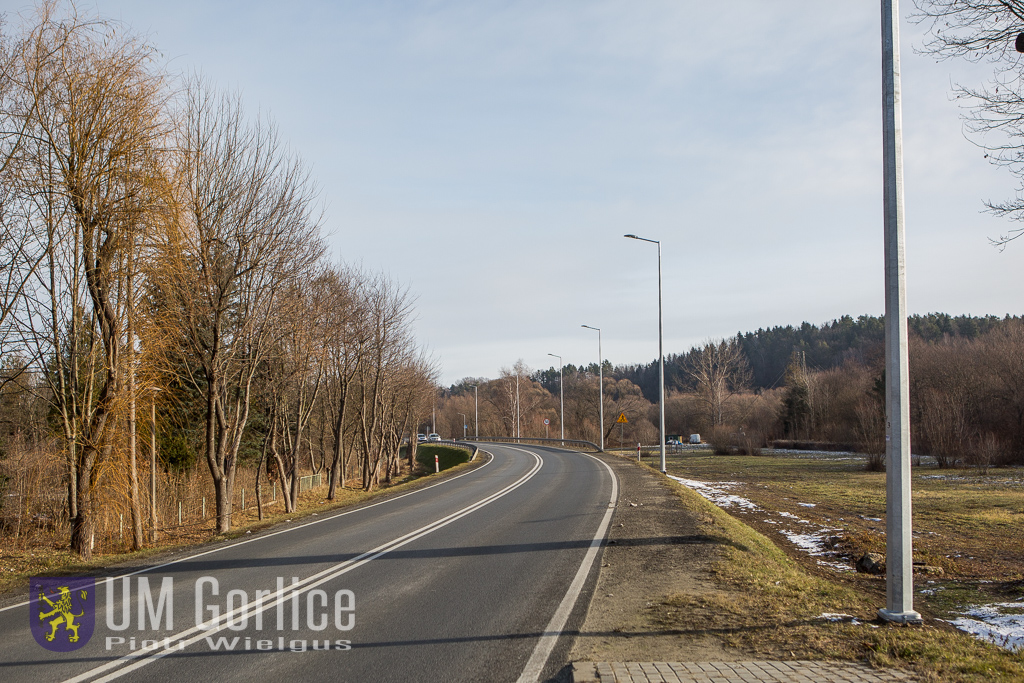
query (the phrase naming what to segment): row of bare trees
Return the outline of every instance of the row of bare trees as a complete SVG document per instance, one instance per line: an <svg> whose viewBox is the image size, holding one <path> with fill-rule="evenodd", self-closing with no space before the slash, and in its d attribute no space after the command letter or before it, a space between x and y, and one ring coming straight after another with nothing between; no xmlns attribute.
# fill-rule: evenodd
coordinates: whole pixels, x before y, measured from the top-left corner
<svg viewBox="0 0 1024 683"><path fill-rule="evenodd" d="M780 440L829 448L852 448L873 456L884 454L884 377L881 352L849 357L841 366L819 369L808 366L804 353L794 352L780 387L751 391L749 365L736 339L706 342L688 353L684 367L692 389L670 391L666 400L666 428L669 435L704 434L725 451L753 453ZM935 456L941 466L988 466L1024 463L1024 322L1009 319L976 337L946 337L932 342L913 336L910 351L912 434L915 454ZM557 369L532 373L521 361L494 380L468 379L452 387L440 402L439 425L445 436L462 437L463 414L468 418L471 436L478 396L480 433L486 436L556 437L560 431L560 401ZM608 444L657 444L657 407L644 397L639 387L610 366L604 373L604 425L598 426L598 369L568 366L562 373L566 437L598 442L601 428ZM616 422L621 413L629 422Z"/></svg>
<svg viewBox="0 0 1024 683"><path fill-rule="evenodd" d="M326 261L316 185L301 160L289 150L271 121L247 116L239 96L221 93L198 75L175 79L158 64L156 48L117 23L80 15L73 6L47 0L19 25L0 36L0 393L28 396L45 423L31 440L24 439L25 408L5 401L3 448L48 448L63 461L71 549L88 558L93 550L98 490L112 481L126 481L134 548L145 542L136 404L158 402L202 423L201 434L186 433L184 449L201 454L214 485L218 533L231 527L233 493L240 458L251 457L281 486L288 511L296 508L299 471L327 469L331 498L357 462L361 487L368 489L400 472L399 443L429 400L434 371L411 338L411 296L386 278ZM111 477L114 466L128 468L128 477Z"/></svg>

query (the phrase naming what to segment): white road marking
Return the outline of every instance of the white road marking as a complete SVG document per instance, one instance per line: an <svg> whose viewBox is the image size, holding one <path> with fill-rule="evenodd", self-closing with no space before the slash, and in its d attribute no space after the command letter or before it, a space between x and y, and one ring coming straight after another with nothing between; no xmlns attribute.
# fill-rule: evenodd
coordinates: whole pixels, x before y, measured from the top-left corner
<svg viewBox="0 0 1024 683"><path fill-rule="evenodd" d="M616 476L608 464L589 454L581 453L598 461L608 470L612 480L612 490L608 508L581 564L570 586L540 638L517 683L535 683L540 680L544 668L581 592L607 531L618 498L618 485Z"/></svg>
<svg viewBox="0 0 1024 683"><path fill-rule="evenodd" d="M532 469L512 484L458 511L351 559L317 573L270 595L226 613L212 621L213 626L209 628L192 627L167 638L173 645L162 649L158 643L145 650L137 651L106 663L65 681L65 683L78 683L95 678L95 683L111 681L227 628L238 617L248 618L258 613L273 608L298 595L336 578L435 531L482 508L516 489L527 482L541 469L544 461L537 455L524 450L537 460ZM95 677L110 671L100 678Z"/></svg>
<svg viewBox="0 0 1024 683"><path fill-rule="evenodd" d="M234 543L230 542L213 549L184 557L152 567L148 567L131 572L110 577L97 577L97 582L109 578L125 578L144 573L151 572L183 562L247 544L264 540L282 534L294 532L301 529L392 502L421 492L426 491L479 471L493 462L493 458L487 462L470 471L421 488L374 503L334 514L330 514L320 519L302 524ZM0 609L1 612L28 605L31 601L23 601Z"/></svg>

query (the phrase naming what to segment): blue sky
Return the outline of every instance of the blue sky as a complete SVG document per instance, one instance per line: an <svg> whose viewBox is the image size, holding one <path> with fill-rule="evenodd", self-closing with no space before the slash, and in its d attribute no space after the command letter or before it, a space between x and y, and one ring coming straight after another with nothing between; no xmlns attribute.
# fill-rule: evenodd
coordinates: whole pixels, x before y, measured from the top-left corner
<svg viewBox="0 0 1024 683"><path fill-rule="evenodd" d="M663 242L666 353L741 331L883 311L879 3L736 0L727 4L682 1L358 2L137 2L101 0L93 6L152 38L176 72L198 69L220 86L240 91L252 112L268 112L320 182L332 255L390 275L417 296L417 336L438 362L444 385L466 376L493 377L520 358L533 367L549 367L554 352L571 364L596 361L596 339L581 324L603 327L604 355L614 363L647 362L657 357L656 248L621 237L631 232ZM1012 197L1012 178L987 164L980 149L963 136L959 107L950 97L951 82L979 83L990 69L915 55L923 28L906 23L901 28L904 103L908 306L913 313L1018 314L1024 242L998 253L987 241L1010 226L982 212L982 200ZM27 4L0 0L0 9L16 13Z"/></svg>

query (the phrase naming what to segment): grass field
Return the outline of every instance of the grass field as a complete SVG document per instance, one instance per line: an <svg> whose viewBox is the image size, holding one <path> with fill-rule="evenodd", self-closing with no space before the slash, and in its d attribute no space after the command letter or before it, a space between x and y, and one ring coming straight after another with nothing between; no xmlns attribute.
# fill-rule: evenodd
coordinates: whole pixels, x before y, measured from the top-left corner
<svg viewBox="0 0 1024 683"><path fill-rule="evenodd" d="M923 628L892 627L877 621L876 610L885 606L884 578L852 572L853 561L866 551L885 552L885 473L867 473L862 457L836 454L747 457L688 454L668 456L668 474L688 481L680 496L692 499L696 491L718 505L708 521L731 540L728 560L718 567L718 580L741 591L742 599L680 594L658 609L666 626L721 613L730 616L727 637L749 649L775 656L863 658L877 664L909 667L924 680L947 681L1024 680L1024 656L959 632L948 623L973 607L997 604L1004 617L1024 613L1024 537L1020 531L1024 513L1024 471L992 469L987 475L923 465L914 468L913 481L915 562L922 563L915 578L915 607L926 618Z"/></svg>
<svg viewBox="0 0 1024 683"><path fill-rule="evenodd" d="M416 459L422 467L425 474L433 474L435 466L435 454L437 457L437 464L440 471L468 462L470 458L470 454L467 450L450 446L424 443L417 446L416 453Z"/></svg>

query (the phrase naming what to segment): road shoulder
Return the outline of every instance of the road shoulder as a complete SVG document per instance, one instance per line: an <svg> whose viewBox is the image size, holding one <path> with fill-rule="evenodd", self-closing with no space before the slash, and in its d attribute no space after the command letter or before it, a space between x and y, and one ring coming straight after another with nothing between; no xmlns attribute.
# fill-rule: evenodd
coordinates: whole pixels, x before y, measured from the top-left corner
<svg viewBox="0 0 1024 683"><path fill-rule="evenodd" d="M722 540L702 534L701 513L687 509L669 481L654 471L618 456L601 454L600 458L611 466L619 480L620 494L601 562L601 569L585 621L571 651L571 661L635 662L640 661L736 661L750 658L750 653L724 645L712 634L713 629L682 631L664 627L659 617L669 599L682 593L726 595L714 582L711 569L720 556Z"/></svg>

